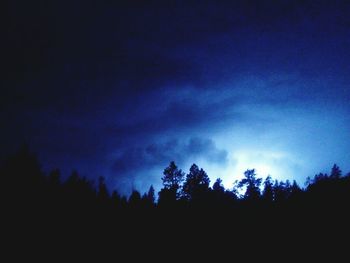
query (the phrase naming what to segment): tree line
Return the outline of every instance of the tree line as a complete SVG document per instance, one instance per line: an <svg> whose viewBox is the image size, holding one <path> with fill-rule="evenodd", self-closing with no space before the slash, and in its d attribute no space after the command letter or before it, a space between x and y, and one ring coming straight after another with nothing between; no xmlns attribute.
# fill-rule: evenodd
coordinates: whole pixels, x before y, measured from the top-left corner
<svg viewBox="0 0 350 263"><path fill-rule="evenodd" d="M64 182L61 178L60 172L57 168L46 175L41 171L39 163L35 156L24 146L20 151L7 159L1 166L1 180L5 189L3 191L8 201L20 202L32 208L41 203L49 203L48 208L72 208L76 210L88 210L92 208L104 210L136 210L145 209L149 210L156 209L219 209L237 209L241 207L266 208L281 206L288 206L292 204L303 204L312 202L324 205L338 205L349 196L350 184L350 173L343 175L340 168L334 163L329 174L319 173L312 178L308 177L304 187L300 187L294 179L291 183L289 180L283 181L273 180L270 175L264 179L257 177L254 169L244 171L244 178L235 182L232 189L225 189L220 178L215 181L211 188L209 177L205 171L194 163L186 175L173 161L163 170L162 187L157 195L152 185L144 195L134 189L129 196L122 196L115 190L110 193L103 177L99 177L97 185L85 177L81 177L75 170Z"/></svg>
<svg viewBox="0 0 350 263"><path fill-rule="evenodd" d="M90 180L74 172L65 180L61 179L60 171L56 169L44 176L37 158L27 148L23 148L0 165L2 238L17 251L27 249L38 254L49 251L51 255L67 254L62 246L71 247L75 253L89 257L91 251L98 251L99 255L111 251L121 255L129 249L148 251L153 257L156 250L176 254L180 251L187 251L193 256L206 258L207 253L214 248L220 250L226 247L227 251L234 249L245 258L262 255L256 251L257 246L262 246L267 254L273 244L276 252L282 252L284 247L291 247L298 243L300 248L314 246L318 254L326 242L328 249L333 241L338 252L340 241L348 238L349 223L350 173L343 174L338 166L334 165L328 174L321 173L307 179L305 186L301 187L295 182L273 180L270 176L264 179L257 177L254 169L245 171L243 179L235 182L233 189L226 189L219 178L211 186L209 177L204 170L193 164L186 175L173 161L164 170L161 178L163 184L158 194L151 185L147 192L142 194L134 189L130 196L122 196L116 191L109 192L104 178L100 176L96 185ZM134 255L125 253L130 257Z"/></svg>

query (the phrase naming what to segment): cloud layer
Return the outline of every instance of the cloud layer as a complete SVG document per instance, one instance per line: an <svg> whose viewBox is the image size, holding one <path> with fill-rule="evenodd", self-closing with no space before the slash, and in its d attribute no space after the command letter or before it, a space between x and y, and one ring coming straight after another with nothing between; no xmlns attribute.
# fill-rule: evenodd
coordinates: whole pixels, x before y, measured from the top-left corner
<svg viewBox="0 0 350 263"><path fill-rule="evenodd" d="M256 165L278 178L294 177L300 179L330 167L335 161L349 170L349 135L350 63L349 1L307 1L249 1L176 1L171 4L165 1L151 1L146 4L141 1L103 1L97 4L79 0L44 3L40 1L7 1L6 28L1 47L5 51L0 62L4 70L1 82L0 111L1 145L0 159L25 140L39 153L45 169L60 167L67 173L74 168L93 178L104 174L111 186L127 192L132 184L139 185L143 190L153 183L159 183L162 170L172 159L185 169L191 162L197 162L213 177L222 176L229 186L245 167Z"/></svg>

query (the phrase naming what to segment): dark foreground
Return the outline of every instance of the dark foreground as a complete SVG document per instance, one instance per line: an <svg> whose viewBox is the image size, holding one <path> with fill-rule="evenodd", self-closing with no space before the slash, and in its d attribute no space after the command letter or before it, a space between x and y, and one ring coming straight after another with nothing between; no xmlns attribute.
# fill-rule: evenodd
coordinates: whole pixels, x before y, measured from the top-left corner
<svg viewBox="0 0 350 263"><path fill-rule="evenodd" d="M327 175L310 183L308 187L284 200L268 200L261 197L257 199L247 198L214 198L214 189L208 199L178 200L159 203L147 202L147 198L123 198L115 193L111 195L104 193L103 181L95 191L84 179L76 177L62 184L54 175L44 176L34 158L22 153L8 159L1 167L2 219L2 251L13 260L20 258L50 261L55 260L103 260L107 257L114 261L126 262L134 260L146 261L160 259L164 261L183 260L248 261L285 261L314 260L327 257L334 262L338 259L348 260L350 218L349 217L350 175L333 177Z"/></svg>

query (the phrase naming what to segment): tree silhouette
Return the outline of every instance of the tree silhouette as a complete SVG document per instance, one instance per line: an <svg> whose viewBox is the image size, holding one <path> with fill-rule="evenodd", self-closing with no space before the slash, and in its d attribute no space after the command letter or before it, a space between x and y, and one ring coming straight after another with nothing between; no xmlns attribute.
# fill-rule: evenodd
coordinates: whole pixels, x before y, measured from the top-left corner
<svg viewBox="0 0 350 263"><path fill-rule="evenodd" d="M140 208L141 206L141 196L140 192L134 189L131 194L128 201L131 208Z"/></svg>
<svg viewBox="0 0 350 263"><path fill-rule="evenodd" d="M341 176L342 172L339 167L340 166L338 166L335 164L334 164L331 170L330 178L333 179L339 179Z"/></svg>
<svg viewBox="0 0 350 263"><path fill-rule="evenodd" d="M180 189L182 185L182 183L184 179L184 174L180 168L179 170L175 163L174 161L170 162L169 166L164 169L163 173L163 177L161 178L163 183L163 187L159 193L159 204L161 205L165 204L174 205L175 201L179 199L180 195Z"/></svg>
<svg viewBox="0 0 350 263"><path fill-rule="evenodd" d="M199 168L196 164L193 164L190 169L183 186L183 197L187 200L193 202L202 202L208 197L210 180L208 176L204 170Z"/></svg>
<svg viewBox="0 0 350 263"><path fill-rule="evenodd" d="M250 171L249 169L244 172L244 178L240 181L238 183L238 187L241 188L245 186L246 190L244 195L244 199L246 200L255 201L259 199L260 195L260 187L262 180L261 178L256 178L255 169L251 169Z"/></svg>
<svg viewBox="0 0 350 263"><path fill-rule="evenodd" d="M99 179L98 190L97 195L100 202L104 203L108 200L110 196L109 195L105 181L105 178L102 176L100 176Z"/></svg>
<svg viewBox="0 0 350 263"><path fill-rule="evenodd" d="M54 187L58 187L61 183L61 173L59 169L55 169L51 171L48 177L48 181L49 185L50 185Z"/></svg>
<svg viewBox="0 0 350 263"><path fill-rule="evenodd" d="M264 183L264 187L262 195L262 199L263 199L265 203L272 203L274 200L274 193L272 180L271 176L269 176L265 179Z"/></svg>
<svg viewBox="0 0 350 263"><path fill-rule="evenodd" d="M219 177L213 185L212 190L212 195L214 208L218 209L227 208L232 208L232 205L236 203L237 197L236 193L236 189L231 190L233 191L227 190L226 191L223 185L222 186L222 181Z"/></svg>
<svg viewBox="0 0 350 263"><path fill-rule="evenodd" d="M89 210L89 207L95 202L96 198L96 192L92 182L84 177L80 177L77 171L73 171L70 176L63 185L64 191L64 197L63 197L65 204L73 213L77 213Z"/></svg>
<svg viewBox="0 0 350 263"><path fill-rule="evenodd" d="M216 178L218 179L214 182L213 187L212 187L214 192L219 193L224 193L225 191L225 189L223 185L222 184L222 180L220 178Z"/></svg>
<svg viewBox="0 0 350 263"><path fill-rule="evenodd" d="M302 193L302 190L296 181L297 180L293 180L293 182L291 186L291 196L296 196Z"/></svg>
<svg viewBox="0 0 350 263"><path fill-rule="evenodd" d="M155 203L155 191L153 187L153 185L151 185L147 193L146 193L142 196L142 200L144 207L145 207L149 208L154 207Z"/></svg>
<svg viewBox="0 0 350 263"><path fill-rule="evenodd" d="M286 182L275 180L275 182L273 188L274 193L275 201L279 203L282 202L286 201L290 197L291 191L291 185L289 181L287 180Z"/></svg>
<svg viewBox="0 0 350 263"><path fill-rule="evenodd" d="M153 205L155 202L155 191L153 185L151 185L148 191L147 195L147 199L150 203L151 204Z"/></svg>
<svg viewBox="0 0 350 263"><path fill-rule="evenodd" d="M225 197L225 189L223 185L222 186L222 181L220 178L216 178L218 179L214 182L212 189L212 193L214 205L218 206L219 205L223 205L223 204Z"/></svg>
<svg viewBox="0 0 350 263"><path fill-rule="evenodd" d="M111 201L112 205L115 209L121 209L125 207L122 203L122 198L116 190L113 190L111 197Z"/></svg>
<svg viewBox="0 0 350 263"><path fill-rule="evenodd" d="M163 183L164 188L169 189L174 189L178 190L180 187L184 179L184 174L181 169L178 169L178 168L175 163L175 162L172 161L167 168L164 169L163 174L164 176L161 178Z"/></svg>

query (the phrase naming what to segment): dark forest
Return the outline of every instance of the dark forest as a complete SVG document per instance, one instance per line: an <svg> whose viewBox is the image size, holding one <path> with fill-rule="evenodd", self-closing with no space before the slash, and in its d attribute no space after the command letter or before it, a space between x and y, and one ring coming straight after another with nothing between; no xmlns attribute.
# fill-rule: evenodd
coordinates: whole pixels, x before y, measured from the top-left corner
<svg viewBox="0 0 350 263"><path fill-rule="evenodd" d="M309 247L319 244L335 245L334 241L329 240L329 235L339 240L339 236L345 234L349 225L348 211L350 196L350 173L344 174L335 163L328 174L318 173L312 178L308 178L303 187L294 182L273 180L270 176L264 179L257 177L254 169L245 171L243 180L236 181L232 190L225 189L218 178L210 188L210 179L204 170L193 164L187 175L172 162L164 169L162 177L163 187L157 194L151 185L149 191L145 193L133 190L130 196L120 196L117 191L109 192L102 176L95 183L81 176L75 170L64 182L60 177L60 171L56 169L47 174L42 171L35 155L29 151L28 147L22 147L18 152L9 157L1 166L2 198L5 202L2 209L10 239L14 239L12 244L26 244L27 248L37 242L44 246L55 250L56 242L61 242L85 249L89 247L107 249L108 235L113 245L116 240L124 244L114 248L118 250L124 247L139 249L149 248L157 244L161 246L173 245L184 238L184 246L194 242L191 246L197 247L202 242L213 242L214 246L225 243L226 235L232 236L232 240L227 243L241 249L247 242L258 247L302 245Z"/></svg>

